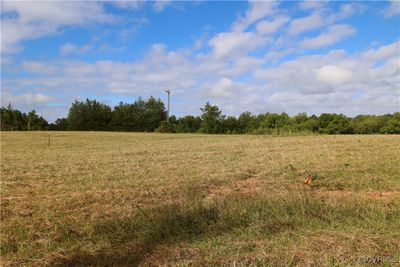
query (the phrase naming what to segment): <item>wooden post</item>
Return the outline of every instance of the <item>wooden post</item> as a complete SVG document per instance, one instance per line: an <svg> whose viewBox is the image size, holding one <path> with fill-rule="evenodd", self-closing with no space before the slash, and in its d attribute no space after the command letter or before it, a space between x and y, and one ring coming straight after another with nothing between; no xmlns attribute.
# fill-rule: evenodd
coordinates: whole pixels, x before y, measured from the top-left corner
<svg viewBox="0 0 400 267"><path fill-rule="evenodd" d="M167 112L167 124L169 124L170 107L170 92L172 92L168 89L169 90L165 90L166 93L167 91L168 97Z"/></svg>

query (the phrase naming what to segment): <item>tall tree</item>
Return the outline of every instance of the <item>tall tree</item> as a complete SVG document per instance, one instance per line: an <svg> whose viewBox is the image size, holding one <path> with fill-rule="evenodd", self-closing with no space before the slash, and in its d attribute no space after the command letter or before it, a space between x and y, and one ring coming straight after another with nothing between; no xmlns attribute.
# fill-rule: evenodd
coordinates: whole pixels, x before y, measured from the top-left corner
<svg viewBox="0 0 400 267"><path fill-rule="evenodd" d="M241 114L238 119L238 133L244 133L248 132L253 125L254 118L253 117L249 111L246 111Z"/></svg>
<svg viewBox="0 0 400 267"><path fill-rule="evenodd" d="M389 134L400 134L400 112L396 112L386 120L386 124L380 129L380 133Z"/></svg>
<svg viewBox="0 0 400 267"><path fill-rule="evenodd" d="M144 117L145 119L146 131L152 132L157 128L160 126L161 122L167 119L167 113L163 103L160 99L156 99L152 96L146 101L145 106L145 113Z"/></svg>
<svg viewBox="0 0 400 267"><path fill-rule="evenodd" d="M109 129L109 124L111 120L111 109L108 105L92 100L86 99L86 101L82 102L76 100L73 102L68 115L68 125L71 130L83 130L104 131Z"/></svg>
<svg viewBox="0 0 400 267"><path fill-rule="evenodd" d="M112 115L111 126L112 130L123 131L144 131L151 132L160 126L162 121L166 120L166 111L163 103L160 99L156 99L153 97L151 97L146 101L139 97L133 104L129 104L120 102L113 110Z"/></svg>
<svg viewBox="0 0 400 267"><path fill-rule="evenodd" d="M189 115L187 116L186 116L177 120L177 124L176 131L180 133L193 133L199 131L199 130L201 126L201 118L197 116L196 117ZM171 121L172 116L170 119L170 124L172 120Z"/></svg>
<svg viewBox="0 0 400 267"><path fill-rule="evenodd" d="M222 121L223 127L223 133L232 134L234 134L241 133L237 118L233 116L229 116Z"/></svg>
<svg viewBox="0 0 400 267"><path fill-rule="evenodd" d="M35 110L33 110L27 114L15 109L9 104L7 108L1 107L1 130L44 130L48 128L48 122L42 117L37 115Z"/></svg>
<svg viewBox="0 0 400 267"><path fill-rule="evenodd" d="M204 107L205 108L200 108L202 112L201 118L202 120L200 131L204 133L208 133L213 134L218 133L222 133L222 122L224 118L224 117L221 110L219 110L218 106L214 105L211 105L208 101Z"/></svg>
<svg viewBox="0 0 400 267"><path fill-rule="evenodd" d="M112 130L117 131L135 131L135 126L137 126L137 122L135 120L135 112L133 104L129 104L120 102L117 106L115 106L113 112L112 110L111 128Z"/></svg>
<svg viewBox="0 0 400 267"><path fill-rule="evenodd" d="M33 110L27 114L26 117L26 121L27 129L28 131L33 130L42 130L47 129L48 125L47 121L41 116L39 116L37 115L35 110Z"/></svg>
<svg viewBox="0 0 400 267"><path fill-rule="evenodd" d="M68 130L68 122L67 118L60 118L56 120L55 123L51 123L49 126L49 130L56 131L64 131Z"/></svg>

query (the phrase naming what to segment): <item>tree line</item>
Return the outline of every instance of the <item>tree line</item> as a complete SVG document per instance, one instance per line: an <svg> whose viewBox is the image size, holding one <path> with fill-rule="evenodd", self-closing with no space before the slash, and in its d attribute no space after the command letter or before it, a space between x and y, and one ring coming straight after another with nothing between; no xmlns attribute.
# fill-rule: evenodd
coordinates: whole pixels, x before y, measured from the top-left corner
<svg viewBox="0 0 400 267"><path fill-rule="evenodd" d="M43 130L64 131L68 130L81 131L113 131L191 133L228 134L282 134L305 133L338 134L400 134L400 112L383 115L361 115L351 118L342 114L324 113L319 116L314 115L309 116L305 113L301 113L292 117L285 113L278 114L274 113L267 113L255 115L245 111L237 117L223 115L218 106L207 103L201 109L201 116L188 115L180 118L173 116L169 117L169 123L166 122L167 114L164 104L160 99L151 97L147 99L139 98L132 103L125 103L121 102L113 108L106 104L95 100L73 101L66 118L60 118L50 124L33 110L27 114L15 109L11 106L1 108L1 130Z"/></svg>
<svg viewBox="0 0 400 267"><path fill-rule="evenodd" d="M10 104L6 107L1 107L0 112L1 116L0 121L0 127L2 131L12 131L17 130L21 131L28 130L46 130L49 125L47 121L41 116L37 115L35 109L28 113L24 113L20 111L15 109Z"/></svg>

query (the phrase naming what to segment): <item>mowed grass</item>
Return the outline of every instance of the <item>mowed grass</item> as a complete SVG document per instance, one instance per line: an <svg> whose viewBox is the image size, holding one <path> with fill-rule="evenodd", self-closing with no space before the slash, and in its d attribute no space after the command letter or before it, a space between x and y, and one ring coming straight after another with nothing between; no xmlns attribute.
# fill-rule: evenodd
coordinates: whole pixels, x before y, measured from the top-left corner
<svg viewBox="0 0 400 267"><path fill-rule="evenodd" d="M320 266L361 264L360 256L400 256L400 135L305 136L294 137L155 134L85 132L1 132L1 265L6 266L98 266L211 265L262 266L267 265ZM314 178L310 187L305 187L302 183L308 174ZM48 133L51 140L48 148Z"/></svg>

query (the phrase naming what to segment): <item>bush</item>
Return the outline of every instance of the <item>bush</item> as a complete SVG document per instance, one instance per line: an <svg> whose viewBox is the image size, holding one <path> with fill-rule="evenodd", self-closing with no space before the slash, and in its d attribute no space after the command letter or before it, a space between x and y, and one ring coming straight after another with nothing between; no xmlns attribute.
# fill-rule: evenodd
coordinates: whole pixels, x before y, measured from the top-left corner
<svg viewBox="0 0 400 267"><path fill-rule="evenodd" d="M155 131L155 132L164 133L176 133L175 125L174 125L170 123L165 122L167 121L162 121L160 125Z"/></svg>

